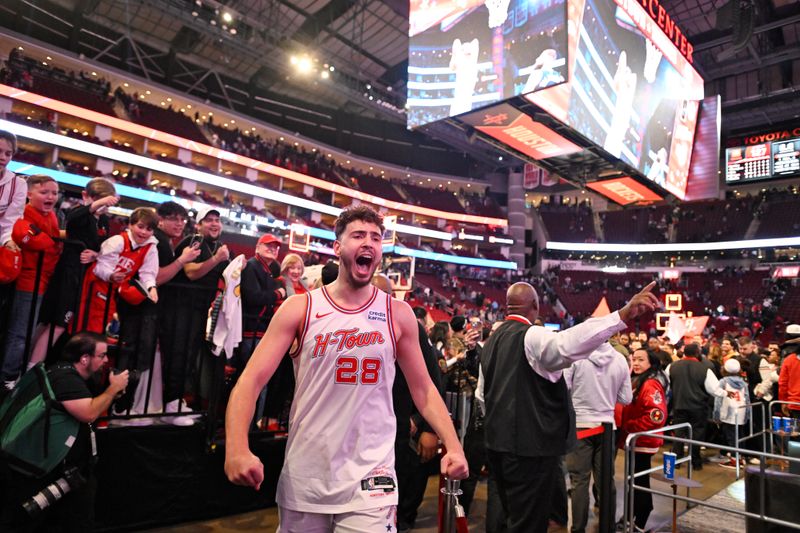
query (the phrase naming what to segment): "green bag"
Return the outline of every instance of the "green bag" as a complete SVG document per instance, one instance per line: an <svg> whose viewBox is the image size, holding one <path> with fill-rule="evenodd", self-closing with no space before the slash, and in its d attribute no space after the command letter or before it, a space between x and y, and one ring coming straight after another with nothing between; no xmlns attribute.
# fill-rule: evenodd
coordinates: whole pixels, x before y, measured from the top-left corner
<svg viewBox="0 0 800 533"><path fill-rule="evenodd" d="M7 461L11 468L29 476L41 477L49 473L63 461L77 438L80 422L66 411L55 398L46 370L42 364L38 364L28 372L24 374L14 389L5 399L0 407L0 456Z"/></svg>

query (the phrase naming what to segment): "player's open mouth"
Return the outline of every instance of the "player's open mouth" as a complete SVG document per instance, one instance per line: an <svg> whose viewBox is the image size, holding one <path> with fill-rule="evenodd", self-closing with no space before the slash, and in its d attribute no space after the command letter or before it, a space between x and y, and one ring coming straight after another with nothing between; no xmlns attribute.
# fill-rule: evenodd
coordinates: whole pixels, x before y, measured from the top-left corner
<svg viewBox="0 0 800 533"><path fill-rule="evenodd" d="M361 274L368 274L374 258L371 254L362 254L357 256L355 262L356 266L356 270Z"/></svg>

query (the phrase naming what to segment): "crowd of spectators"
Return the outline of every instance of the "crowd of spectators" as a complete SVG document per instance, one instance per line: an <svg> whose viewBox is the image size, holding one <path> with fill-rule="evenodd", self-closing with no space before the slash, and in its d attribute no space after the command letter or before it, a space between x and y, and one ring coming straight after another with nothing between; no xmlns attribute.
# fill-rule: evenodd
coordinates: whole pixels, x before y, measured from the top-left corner
<svg viewBox="0 0 800 533"><path fill-rule="evenodd" d="M377 173L362 171L338 161L318 149L283 141L281 137L267 138L258 133L223 126L215 122L211 113L202 121L198 112L191 115L174 108L171 104L163 108L145 102L137 92L128 94L121 87L113 88L108 81L85 72L66 72L61 69L43 64L25 56L15 48L0 73L0 82L13 86L36 91L35 79L40 78L59 82L98 97L110 107L119 101L130 119L154 127L226 150L338 184L342 184L380 196L387 191L385 186L377 188L373 185L378 179L404 190L396 197L387 199L437 208L425 194L411 194L417 184L409 179L397 177L389 178ZM447 203L449 207L460 212L502 217L502 211L496 203L482 195L462 189L453 196L458 201ZM152 116L158 122L147 120Z"/></svg>
<svg viewBox="0 0 800 533"><path fill-rule="evenodd" d="M302 282L303 269L320 258L287 254L281 262L281 238L268 233L261 236L249 261L238 260L241 271L245 341L229 361L222 382L213 381L213 349L225 349L225 340L214 335L223 318L219 311L217 284L228 275L232 259L217 211L208 207L195 214L195 229L188 230L188 212L172 201L153 209L137 208L123 232L114 231L104 212L114 203L113 184L101 178L92 181L81 200L73 199L68 214L61 218L70 247L79 235L75 224L82 219L81 250L70 255L79 272L84 264L88 270L80 305L96 311L81 328L102 334L117 365L130 371L125 377L128 393L107 406L112 423L149 424L155 419L177 425L194 425L216 386L229 390L267 326L270 317L288 296L311 289ZM499 272L473 267L446 267L436 262L418 261L417 276L430 282L412 290L411 302L441 311L425 322L448 392L473 396L478 386L477 364L481 356L480 347L509 313L505 295L510 281ZM657 335L652 321L645 321L638 331L617 335L611 342L619 352L632 354L633 405L640 396L635 393L651 379L661 380L661 369L673 369L662 375L676 381L678 362L696 357L720 382L709 390L743 389L737 378L746 384L750 399L772 397L794 398L793 366L782 371L779 345L754 342L754 331L741 328L724 336L711 329L693 338L683 347ZM521 278L536 287L541 310L560 308L559 292L601 294L638 292L647 282L647 278L604 279L594 272L594 279L579 278L571 271L552 269L539 276L527 273ZM283 432L292 394L292 363L288 362L277 371L256 411L253 427ZM29 279L39 249L30 248L31 242L60 241L54 194L47 188L49 196L30 201L27 224L48 212L48 234L33 240L22 238L24 227L4 246L9 249L21 248L24 277ZM47 329L37 328L35 335L10 357L7 350L4 359L15 363L3 369L5 384L10 387L28 368L30 344L47 337ZM777 282L765 290L767 295L757 308L744 301L735 309L741 318L763 319L764 310L777 306L787 287ZM712 297L723 286L748 278L749 271L728 267L710 274L711 285L705 289ZM91 295L97 289L86 288L87 279L109 284L105 297L118 299L116 314ZM623 412L622 424L654 409L663 410L665 422L679 413L666 411L666 406L644 405ZM46 245L45 249L59 261L50 260L43 278L49 279L65 267L60 246ZM718 459L724 469L737 466L736 457L695 456L700 469L704 460ZM29 181L32 195L44 187L58 190L54 181L43 178ZM648 502L636 500L636 523L647 523ZM563 314L554 318L567 328L582 321L583 317ZM154 384L151 378L158 363L164 368L164 382ZM406 265L400 263L390 268L404 277L411 275ZM21 312L16 320L26 329L31 313ZM210 309L212 318L211 338L204 336ZM788 326L784 334L800 336L799 326ZM320 281L336 267L331 262L322 269ZM107 267L122 261L133 266L121 270ZM672 384L666 378L660 385L664 397ZM155 403L146 390L163 390ZM645 469L650 457L640 457L637 468ZM78 311L74 322L64 321L65 329L82 321ZM105 359L105 346L98 341L93 344ZM540 314L538 325L552 318L546 313ZM660 291L672 289L668 282L661 282ZM5 221L16 227L23 219ZM49 362L58 354L54 352L43 358ZM721 414L719 424L731 424ZM481 437L468 433L468 442ZM557 514L555 520L565 520L566 514ZM119 386L111 384L116 396Z"/></svg>

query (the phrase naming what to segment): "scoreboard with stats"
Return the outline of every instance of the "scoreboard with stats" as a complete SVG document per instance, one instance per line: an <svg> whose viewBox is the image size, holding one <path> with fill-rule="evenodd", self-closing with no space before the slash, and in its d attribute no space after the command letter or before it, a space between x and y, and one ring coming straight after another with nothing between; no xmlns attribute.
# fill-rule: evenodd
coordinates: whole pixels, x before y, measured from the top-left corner
<svg viewBox="0 0 800 533"><path fill-rule="evenodd" d="M772 142L767 142L730 148L726 149L726 183L736 183L769 179L778 179L796 176L800 176L800 138Z"/></svg>
<svg viewBox="0 0 800 533"><path fill-rule="evenodd" d="M794 139L789 141L773 143L773 174L776 176L791 176L796 174L800 174L800 139Z"/></svg>

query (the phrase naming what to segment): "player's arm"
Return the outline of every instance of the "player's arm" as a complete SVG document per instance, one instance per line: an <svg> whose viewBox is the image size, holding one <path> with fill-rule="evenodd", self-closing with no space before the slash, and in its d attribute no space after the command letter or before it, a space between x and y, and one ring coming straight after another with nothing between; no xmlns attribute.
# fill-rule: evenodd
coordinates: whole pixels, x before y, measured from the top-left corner
<svg viewBox="0 0 800 533"><path fill-rule="evenodd" d="M468 476L468 467L461 444L458 438L448 412L439 392L430 378L419 346L418 329L415 317L410 307L404 302L392 300L393 325L395 329L397 346L397 360L406 379L413 400L418 410L442 440L447 451L441 462L441 470L452 478L463 479Z"/></svg>
<svg viewBox="0 0 800 533"><path fill-rule="evenodd" d="M226 432L226 449L225 472L230 481L239 485L250 486L258 490L264 477L262 464L258 458L250 452L248 440L248 429L254 413L257 396L272 376L303 325L306 313L307 299L305 295L298 295L290 298L281 306L271 320L268 328L262 340L257 346L230 396L226 412L225 428Z"/></svg>

